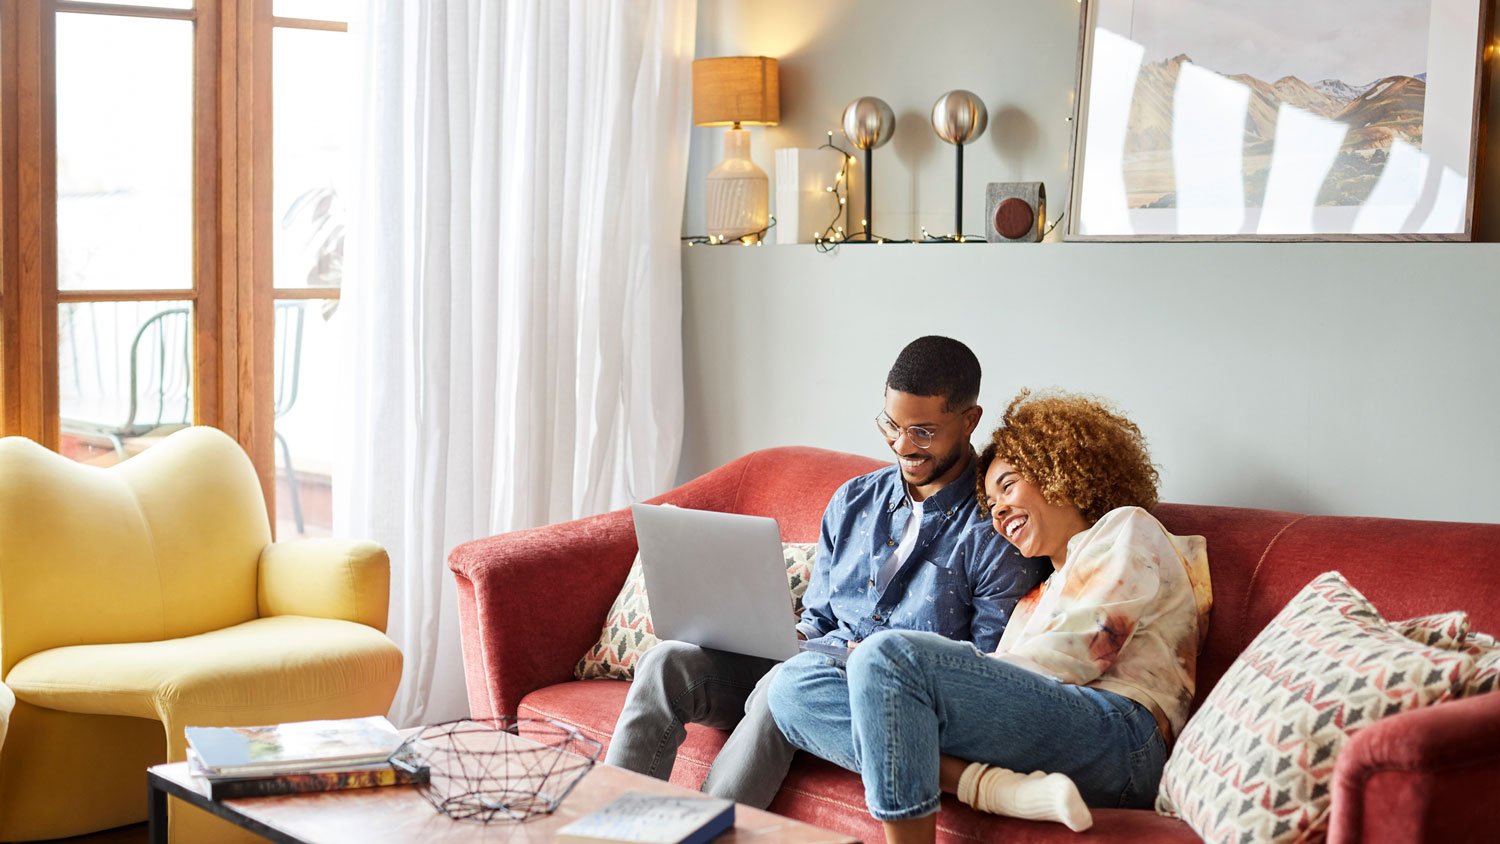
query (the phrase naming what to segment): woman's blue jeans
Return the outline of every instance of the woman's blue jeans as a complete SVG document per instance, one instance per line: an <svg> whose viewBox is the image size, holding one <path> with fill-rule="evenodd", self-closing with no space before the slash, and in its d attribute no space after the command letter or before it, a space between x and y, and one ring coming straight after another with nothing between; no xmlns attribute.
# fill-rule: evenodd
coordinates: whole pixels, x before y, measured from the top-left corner
<svg viewBox="0 0 1500 844"><path fill-rule="evenodd" d="M774 720L794 745L863 775L869 812L880 821L902 820L930 815L939 808L939 754L943 753L1025 773L1037 770L1068 774L1089 806L1146 808L1153 804L1166 756L1163 738L1148 708L1112 692L1063 683L981 654L973 645L926 632L884 631L863 642L845 663L808 651L785 663L768 691Z"/></svg>

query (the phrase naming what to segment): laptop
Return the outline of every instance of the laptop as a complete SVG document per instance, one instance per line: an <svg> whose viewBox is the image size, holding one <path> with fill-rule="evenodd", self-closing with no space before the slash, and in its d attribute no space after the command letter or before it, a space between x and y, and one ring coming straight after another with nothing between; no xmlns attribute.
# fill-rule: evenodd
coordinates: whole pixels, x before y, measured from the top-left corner
<svg viewBox="0 0 1500 844"><path fill-rule="evenodd" d="M636 503L632 508L654 631L658 638L686 642L713 649L783 661L799 652L798 643L778 524L771 518Z"/></svg>

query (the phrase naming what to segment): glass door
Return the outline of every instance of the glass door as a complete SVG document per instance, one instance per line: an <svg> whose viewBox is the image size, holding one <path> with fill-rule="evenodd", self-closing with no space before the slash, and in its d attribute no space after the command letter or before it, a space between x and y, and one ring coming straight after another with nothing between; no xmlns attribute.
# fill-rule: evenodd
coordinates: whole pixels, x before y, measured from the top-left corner
<svg viewBox="0 0 1500 844"><path fill-rule="evenodd" d="M272 233L274 252L274 343L276 503L278 536L327 536L331 530L336 447L340 433L336 424L339 392L338 354L345 320L340 304L341 289L350 281L344 274L344 245L350 210L348 204L354 115L357 92L352 72L352 41L347 29L352 0L275 0L272 45L273 160Z"/></svg>
<svg viewBox="0 0 1500 844"><path fill-rule="evenodd" d="M195 122L195 24L191 0L174 3L130 3L102 12L60 4L55 16L55 65L57 353L60 452L99 466L124 460L195 420Z"/></svg>

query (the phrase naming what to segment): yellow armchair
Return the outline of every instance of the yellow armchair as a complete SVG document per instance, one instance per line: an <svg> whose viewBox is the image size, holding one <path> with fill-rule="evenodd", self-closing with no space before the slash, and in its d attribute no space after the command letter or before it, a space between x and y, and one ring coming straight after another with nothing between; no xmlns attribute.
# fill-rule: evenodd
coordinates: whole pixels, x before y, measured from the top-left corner
<svg viewBox="0 0 1500 844"><path fill-rule="evenodd" d="M274 543L255 469L234 440L213 428L192 428L174 434L143 454L108 470L79 465L20 437L0 439L0 676L16 697L0 762L0 841L23 841L74 835L141 821L146 817L145 767L185 758L184 726L258 724L386 713L401 673L401 654L384 632L388 609L389 565L385 552L373 543L326 539ZM173 805L173 840L205 840L206 818L188 818Z"/></svg>
<svg viewBox="0 0 1500 844"><path fill-rule="evenodd" d="M9 724L10 716L15 704L15 695L7 686L0 682L0 752L3 752L3 747Z"/></svg>

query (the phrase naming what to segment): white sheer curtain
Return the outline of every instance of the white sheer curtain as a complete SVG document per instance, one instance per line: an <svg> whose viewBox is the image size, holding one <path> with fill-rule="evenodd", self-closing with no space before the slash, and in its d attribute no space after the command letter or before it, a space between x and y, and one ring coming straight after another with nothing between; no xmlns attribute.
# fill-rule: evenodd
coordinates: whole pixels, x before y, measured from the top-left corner
<svg viewBox="0 0 1500 844"><path fill-rule="evenodd" d="M348 290L347 456L337 494L336 533L381 541L392 555L391 634L406 656L405 673L391 715L400 724L429 723L467 715L449 551L465 540L604 511L662 491L674 478L682 434L680 232L690 121L690 77L696 10L692 0L367 0L361 69L364 88Z"/></svg>

